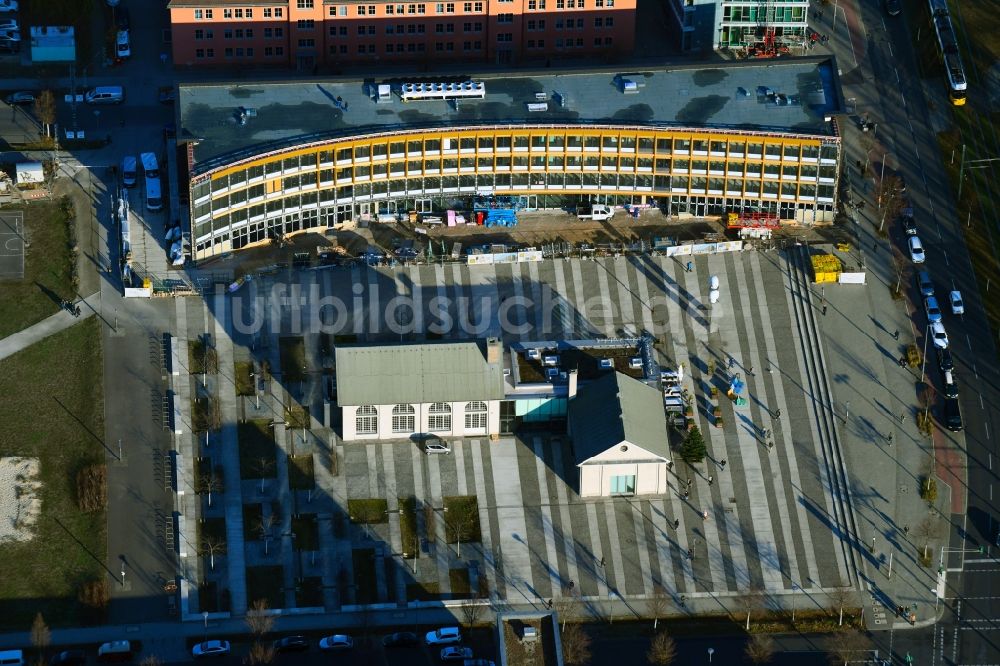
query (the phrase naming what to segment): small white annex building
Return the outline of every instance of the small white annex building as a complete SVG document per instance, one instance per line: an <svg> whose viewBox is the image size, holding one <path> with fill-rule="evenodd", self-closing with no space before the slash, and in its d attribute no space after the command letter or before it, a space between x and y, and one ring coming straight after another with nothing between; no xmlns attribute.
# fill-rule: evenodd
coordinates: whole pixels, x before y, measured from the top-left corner
<svg viewBox="0 0 1000 666"><path fill-rule="evenodd" d="M613 372L581 387L577 395L571 398L568 407L568 425L573 444L575 461L579 469L579 494L583 497L622 495L662 494L667 493L667 477L670 455L665 415L660 390L618 372Z"/></svg>
<svg viewBox="0 0 1000 666"><path fill-rule="evenodd" d="M391 345L338 346L336 350L337 397L342 416L343 440L382 440L408 438L428 434L446 437L491 436L499 433L500 403L504 396L502 349L499 339L490 339L484 342L451 342Z"/></svg>

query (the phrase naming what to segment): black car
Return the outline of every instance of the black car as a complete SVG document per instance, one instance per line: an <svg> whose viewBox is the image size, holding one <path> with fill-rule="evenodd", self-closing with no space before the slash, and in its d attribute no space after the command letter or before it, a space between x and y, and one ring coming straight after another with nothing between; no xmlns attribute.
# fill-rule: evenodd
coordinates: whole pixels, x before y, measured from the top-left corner
<svg viewBox="0 0 1000 666"><path fill-rule="evenodd" d="M959 403L957 398L946 398L944 402L944 419L945 425L949 431L958 432L963 429L963 423Z"/></svg>
<svg viewBox="0 0 1000 666"><path fill-rule="evenodd" d="M887 13L891 16L896 16L900 14L902 10L901 0L885 0L885 8Z"/></svg>
<svg viewBox="0 0 1000 666"><path fill-rule="evenodd" d="M957 398L959 392L957 383L953 379L950 383L946 381L943 387L943 392L946 398Z"/></svg>
<svg viewBox="0 0 1000 666"><path fill-rule="evenodd" d="M273 647L276 653L306 651L309 647L309 642L302 636L296 636L290 636L282 638L274 642Z"/></svg>
<svg viewBox="0 0 1000 666"><path fill-rule="evenodd" d="M77 666L85 664L87 659L86 654L83 650L67 650L58 653L51 658L49 662L50 666Z"/></svg>
<svg viewBox="0 0 1000 666"><path fill-rule="evenodd" d="M384 637L382 643L384 647L410 647L419 645L419 640L416 634L409 632L398 632Z"/></svg>
<svg viewBox="0 0 1000 666"><path fill-rule="evenodd" d="M939 369L943 372L951 371L954 370L954 361L950 350L946 348L936 348Z"/></svg>

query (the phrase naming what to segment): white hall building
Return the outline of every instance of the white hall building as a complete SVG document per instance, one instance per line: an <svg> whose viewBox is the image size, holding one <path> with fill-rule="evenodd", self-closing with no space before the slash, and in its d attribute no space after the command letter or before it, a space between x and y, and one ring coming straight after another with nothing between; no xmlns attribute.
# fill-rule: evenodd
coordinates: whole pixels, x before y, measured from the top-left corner
<svg viewBox="0 0 1000 666"><path fill-rule="evenodd" d="M493 436L500 432L500 404L504 396L504 374L502 348L499 340L492 338L483 342L431 342L418 344L338 346L336 350L337 401L342 417L343 441L405 439L430 434L445 437Z"/></svg>

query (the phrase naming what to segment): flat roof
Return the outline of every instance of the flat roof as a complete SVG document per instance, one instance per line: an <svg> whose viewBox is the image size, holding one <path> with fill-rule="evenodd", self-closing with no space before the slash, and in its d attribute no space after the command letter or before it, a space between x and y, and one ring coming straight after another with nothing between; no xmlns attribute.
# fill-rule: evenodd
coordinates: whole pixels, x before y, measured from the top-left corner
<svg viewBox="0 0 1000 666"><path fill-rule="evenodd" d="M338 346L335 353L338 400L339 406L379 405L392 404L498 400L504 397L502 362L487 363L485 346L477 342L430 342L418 344Z"/></svg>
<svg viewBox="0 0 1000 666"><path fill-rule="evenodd" d="M459 127L501 124L606 124L663 127L716 128L832 136L836 132L824 117L843 112L843 99L835 58L829 56L652 67L556 71L552 69L503 73L437 76L429 74L395 78L349 79L215 84L181 83L178 90L178 142L194 141L195 174L272 150L337 137L412 128ZM444 100L402 102L398 93L405 82L454 82L467 80L484 81L486 90L485 99L461 99L457 105ZM392 84L391 102L375 103L378 84ZM240 108L250 110L241 124ZM548 103L544 111L530 105ZM775 99L795 103L776 105Z"/></svg>

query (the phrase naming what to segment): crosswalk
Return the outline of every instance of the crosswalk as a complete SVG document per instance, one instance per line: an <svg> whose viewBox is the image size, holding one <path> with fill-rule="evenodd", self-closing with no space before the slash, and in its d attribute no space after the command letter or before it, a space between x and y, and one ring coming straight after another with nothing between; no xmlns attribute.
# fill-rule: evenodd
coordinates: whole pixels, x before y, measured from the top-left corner
<svg viewBox="0 0 1000 666"><path fill-rule="evenodd" d="M454 456L418 456L410 443L344 444L345 469L366 469L365 480L339 480L328 490L340 499L411 496L434 507L449 495L475 495L479 502L482 543L462 550L462 561L475 560L494 592L514 602L572 594L597 598L613 594L648 598L661 587L672 595L733 594L753 590L776 592L838 587L850 578L839 536L829 465L821 444L821 421L802 341L810 333L795 314L796 301L787 281L794 265L775 253L696 257L693 270L667 257L576 258L535 263L485 266L437 265L390 268L351 267L268 276L224 301L234 311L223 320L249 322L262 311L267 318L267 335L306 335L307 357L316 358L317 323L331 319L309 314L316 301L338 301L336 326L322 331L368 343L500 337L507 343L538 340L609 338L653 334L661 366L685 365L710 455L704 464L689 468L678 461L666 496L583 500L578 495L570 442L546 437L455 442ZM713 385L723 395L734 372L747 382L747 406L738 407L708 394ZM449 589L448 570L461 564L452 548L435 548L438 587ZM398 515L392 515L387 536L390 548L384 565L410 571L391 557L399 542ZM723 298L709 305L709 276L719 277ZM404 601L405 585L385 587L386 602ZM256 332L231 331L235 345L261 340ZM443 538L443 519L437 513L424 533ZM710 411L720 405L724 426L716 429ZM684 500L678 491L692 478L691 498ZM299 290L312 295L301 304L288 297Z"/></svg>

